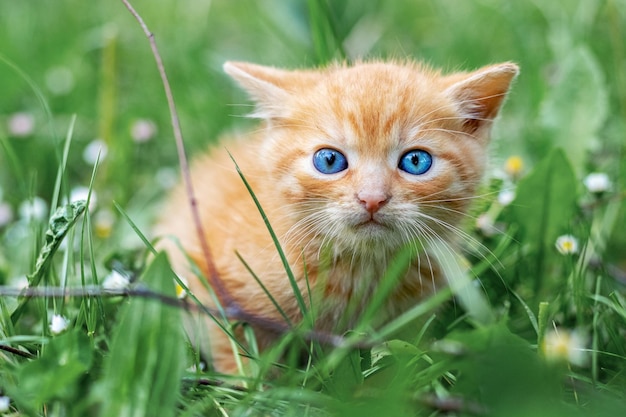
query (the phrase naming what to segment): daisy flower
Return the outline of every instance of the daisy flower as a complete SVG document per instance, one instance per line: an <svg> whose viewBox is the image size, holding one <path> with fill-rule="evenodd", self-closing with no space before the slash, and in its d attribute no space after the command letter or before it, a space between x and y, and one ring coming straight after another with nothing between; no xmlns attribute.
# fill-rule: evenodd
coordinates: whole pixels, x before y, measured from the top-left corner
<svg viewBox="0 0 626 417"><path fill-rule="evenodd" d="M563 235L558 237L556 241L555 245L558 251L563 255L569 255L578 253L579 248L579 244L577 239L573 236L568 234L569 235Z"/></svg>
<svg viewBox="0 0 626 417"><path fill-rule="evenodd" d="M586 339L578 332L555 328L547 332L542 342L541 347L543 353L548 360L559 362L560 361L565 361L578 366L585 366L587 358L585 345Z"/></svg>
<svg viewBox="0 0 626 417"><path fill-rule="evenodd" d="M514 155L510 157L505 161L504 168L505 172L512 178L516 178L520 176L524 168L524 164L522 158Z"/></svg>

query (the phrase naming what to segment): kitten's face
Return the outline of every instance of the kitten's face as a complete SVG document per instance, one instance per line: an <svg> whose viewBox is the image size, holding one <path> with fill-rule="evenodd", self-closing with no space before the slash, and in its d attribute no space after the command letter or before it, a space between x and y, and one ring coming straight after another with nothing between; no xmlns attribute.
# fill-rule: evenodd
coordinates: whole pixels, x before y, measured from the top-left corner
<svg viewBox="0 0 626 417"><path fill-rule="evenodd" d="M318 72L283 72L260 67L237 67L252 78L241 79L242 75L231 71L260 102L259 113L268 120L266 155L277 191L285 198L292 224L288 238L303 247L312 240L331 243L336 251L353 253L363 249L391 249L418 240L425 244L454 232L484 170L488 131L517 68L510 63L488 68L473 74L459 74L448 77L411 65L372 63L349 68L334 67Z"/></svg>

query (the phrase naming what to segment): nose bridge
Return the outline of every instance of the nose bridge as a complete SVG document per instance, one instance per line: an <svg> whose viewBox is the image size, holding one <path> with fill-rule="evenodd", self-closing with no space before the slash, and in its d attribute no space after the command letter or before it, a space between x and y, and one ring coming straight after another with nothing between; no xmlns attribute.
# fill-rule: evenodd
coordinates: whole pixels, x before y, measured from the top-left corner
<svg viewBox="0 0 626 417"><path fill-rule="evenodd" d="M356 198L370 213L374 213L383 205L388 201L391 196L390 183L390 176L387 167L381 163L374 163L369 161L362 165L358 178L358 183L356 189Z"/></svg>
<svg viewBox="0 0 626 417"><path fill-rule="evenodd" d="M367 190L376 191L387 191L390 185L388 167L381 161L362 161L360 172L358 176L358 183L357 188L358 192Z"/></svg>

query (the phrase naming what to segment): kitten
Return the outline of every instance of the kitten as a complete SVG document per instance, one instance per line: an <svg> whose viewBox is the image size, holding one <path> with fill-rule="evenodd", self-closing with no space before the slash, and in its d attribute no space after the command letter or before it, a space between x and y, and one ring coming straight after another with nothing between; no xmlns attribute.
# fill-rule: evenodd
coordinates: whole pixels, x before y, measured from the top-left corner
<svg viewBox="0 0 626 417"><path fill-rule="evenodd" d="M446 283L432 248L435 243L454 248L459 224L473 196L485 167L490 128L519 69L514 63L495 64L474 72L445 75L418 63L373 61L349 65L335 64L323 69L291 71L230 61L223 67L257 102L253 116L264 120L254 133L227 141L196 160L191 173L206 239L212 251L219 279L230 296L250 314L284 323L283 317L235 254L239 253L263 283L293 323L302 319L297 301L270 236L228 153L234 158L260 202L279 240L306 301L307 283L314 289L317 312L316 329L340 333L356 324L396 252L418 241L421 249L375 319L380 325L410 308ZM175 235L191 260L207 275L206 265L182 185L172 195L157 228L158 235ZM203 316L195 326L189 321L188 331L220 372L236 372L236 364L229 340L211 319ZM193 294L207 305L215 305L201 281L193 274L186 258L170 238L162 241L176 272L186 279ZM276 339L277 335L261 328L254 329L262 349Z"/></svg>

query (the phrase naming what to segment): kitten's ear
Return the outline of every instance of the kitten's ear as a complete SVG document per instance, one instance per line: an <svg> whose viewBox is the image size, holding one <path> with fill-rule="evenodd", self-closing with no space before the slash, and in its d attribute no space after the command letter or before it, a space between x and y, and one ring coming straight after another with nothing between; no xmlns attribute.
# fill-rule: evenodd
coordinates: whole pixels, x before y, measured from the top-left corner
<svg viewBox="0 0 626 417"><path fill-rule="evenodd" d="M251 116L266 119L278 118L286 116L287 107L284 104L288 101L293 92L293 84L294 72L243 62L226 62L223 67L225 72L235 80L250 96L257 104L257 108Z"/></svg>
<svg viewBox="0 0 626 417"><path fill-rule="evenodd" d="M460 77L455 75L453 84L448 87L446 92L457 104L462 115L466 120L463 126L471 135L496 117L513 80L519 72L519 67L515 64L510 62L486 67Z"/></svg>

